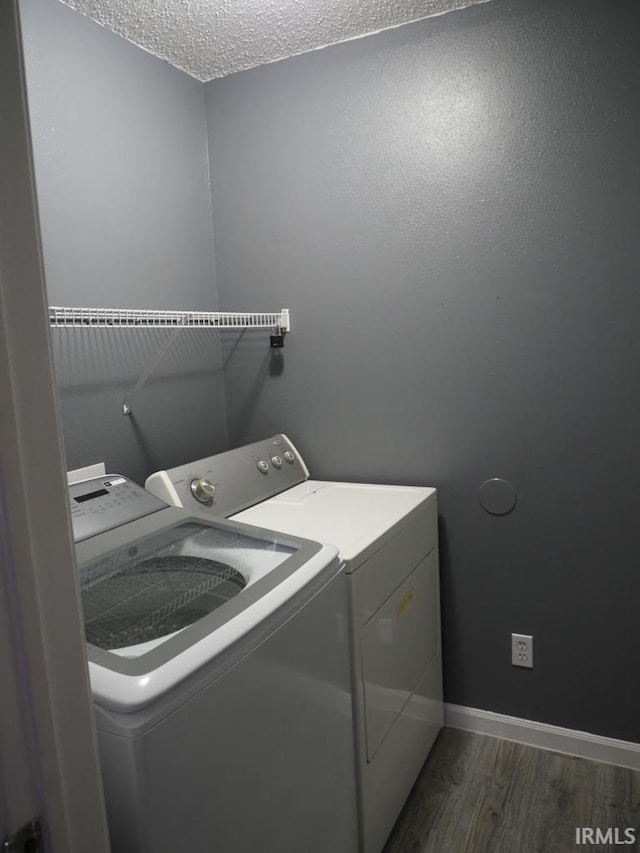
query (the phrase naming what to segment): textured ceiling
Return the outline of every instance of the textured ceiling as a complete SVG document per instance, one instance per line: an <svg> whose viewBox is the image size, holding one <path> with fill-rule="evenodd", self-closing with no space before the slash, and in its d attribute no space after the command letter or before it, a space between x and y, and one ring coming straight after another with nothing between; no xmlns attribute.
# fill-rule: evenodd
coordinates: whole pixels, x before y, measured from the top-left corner
<svg viewBox="0 0 640 853"><path fill-rule="evenodd" d="M478 3L487 0L61 0L68 5L148 51L198 79L204 81L409 22Z"/></svg>

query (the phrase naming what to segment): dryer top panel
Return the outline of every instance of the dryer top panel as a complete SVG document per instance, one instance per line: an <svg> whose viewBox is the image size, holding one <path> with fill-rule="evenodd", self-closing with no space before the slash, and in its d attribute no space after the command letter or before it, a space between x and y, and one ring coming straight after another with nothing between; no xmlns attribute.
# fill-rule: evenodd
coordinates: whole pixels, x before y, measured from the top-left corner
<svg viewBox="0 0 640 853"><path fill-rule="evenodd" d="M426 508L427 503L435 512L436 492L435 488L342 483L308 480L303 483L234 516L235 520L333 544L339 548L342 559L357 563L373 544L415 512Z"/></svg>

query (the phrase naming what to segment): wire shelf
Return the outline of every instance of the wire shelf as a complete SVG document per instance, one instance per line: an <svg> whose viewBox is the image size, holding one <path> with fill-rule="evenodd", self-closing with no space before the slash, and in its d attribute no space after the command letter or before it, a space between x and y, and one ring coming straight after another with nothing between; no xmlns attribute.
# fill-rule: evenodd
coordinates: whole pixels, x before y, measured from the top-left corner
<svg viewBox="0 0 640 853"><path fill-rule="evenodd" d="M122 404L123 415L131 415L131 399L144 385L180 333L180 329L205 328L222 330L271 329L270 344L272 349L282 349L285 335L291 330L289 309L284 309L278 312L212 312L134 309L92 308L49 306L49 319L51 327L58 328L110 329L117 328L137 328L174 329L175 331L164 344L150 366L127 395Z"/></svg>
<svg viewBox="0 0 640 853"><path fill-rule="evenodd" d="M285 333L290 331L290 318L288 309L277 312L248 313L244 312L217 312L95 308L66 307L50 306L49 311L50 326L54 327L77 328L124 328L128 327L143 328L171 328L266 329L276 329Z"/></svg>

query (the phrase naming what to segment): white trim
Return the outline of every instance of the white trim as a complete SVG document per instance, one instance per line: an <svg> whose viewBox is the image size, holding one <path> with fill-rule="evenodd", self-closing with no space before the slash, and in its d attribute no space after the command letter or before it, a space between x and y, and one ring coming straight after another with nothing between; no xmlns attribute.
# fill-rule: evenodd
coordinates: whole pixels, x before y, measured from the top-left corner
<svg viewBox="0 0 640 853"><path fill-rule="evenodd" d="M640 744L616 739L482 710L446 703L445 708L445 725L454 728L492 736L558 752L633 769L640 770Z"/></svg>
<svg viewBox="0 0 640 853"><path fill-rule="evenodd" d="M109 845L75 563L48 322L17 1L0 2L0 100L5 120L0 138L0 456L0 610L3 649L0 658L0 767L2 835L14 832L37 815L42 819L45 850L68 853L108 853Z"/></svg>

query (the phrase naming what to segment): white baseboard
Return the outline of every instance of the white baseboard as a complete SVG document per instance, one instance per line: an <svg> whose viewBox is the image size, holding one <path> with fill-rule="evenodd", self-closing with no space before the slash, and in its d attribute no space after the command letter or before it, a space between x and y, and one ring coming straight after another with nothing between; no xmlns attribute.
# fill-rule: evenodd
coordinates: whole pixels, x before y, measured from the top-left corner
<svg viewBox="0 0 640 853"><path fill-rule="evenodd" d="M633 769L640 770L640 744L624 741L496 713L445 703L445 725L450 727L492 736L558 752Z"/></svg>

